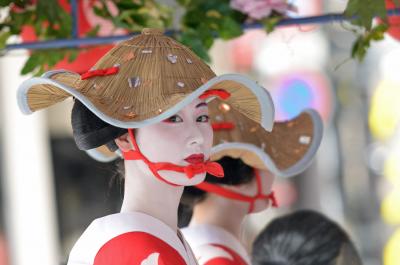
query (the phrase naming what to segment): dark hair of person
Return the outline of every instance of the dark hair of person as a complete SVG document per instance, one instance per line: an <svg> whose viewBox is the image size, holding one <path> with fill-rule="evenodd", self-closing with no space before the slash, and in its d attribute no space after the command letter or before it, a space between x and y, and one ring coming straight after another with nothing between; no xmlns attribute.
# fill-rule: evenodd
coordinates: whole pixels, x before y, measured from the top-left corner
<svg viewBox="0 0 400 265"><path fill-rule="evenodd" d="M252 265L361 265L362 263L357 251L346 232L340 226L323 215L317 212L309 210L303 210L277 218L267 225L258 236L253 244Z"/></svg>
<svg viewBox="0 0 400 265"><path fill-rule="evenodd" d="M205 181L209 183L221 184L228 185L237 185L241 184L248 183L252 180L254 176L254 172L253 168L245 164L241 159L237 159L229 157L224 157L217 161L224 169L224 178L218 178L209 174L206 175ZM192 208L195 204L204 200L207 195L205 191L195 188L197 187L187 186L184 190L181 201L181 203Z"/></svg>
<svg viewBox="0 0 400 265"><path fill-rule="evenodd" d="M99 147L103 145L107 146L109 150L113 152L119 149L114 140L123 134L127 133L127 129L115 127L105 122L99 118L82 103L78 100L74 99L73 107L71 113L71 121L73 132L73 136L76 144L80 150L87 150ZM114 173L110 180L110 189L115 183L123 187L124 171L124 164L122 159L117 159L115 162L115 166Z"/></svg>
<svg viewBox="0 0 400 265"><path fill-rule="evenodd" d="M124 134L128 132L126 129L113 126L105 122L99 118L90 110L82 103L78 100L74 100L74 102L71 114L71 121L73 132L73 136L77 146L81 150L88 150L96 148L106 144L110 151L114 151L118 148L113 140Z"/></svg>

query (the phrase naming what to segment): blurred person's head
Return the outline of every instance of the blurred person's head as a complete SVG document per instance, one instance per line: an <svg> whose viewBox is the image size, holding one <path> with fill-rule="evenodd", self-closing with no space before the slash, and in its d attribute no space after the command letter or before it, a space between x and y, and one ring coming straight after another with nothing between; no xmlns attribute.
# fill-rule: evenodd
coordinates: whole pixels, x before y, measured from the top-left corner
<svg viewBox="0 0 400 265"><path fill-rule="evenodd" d="M266 132L252 121L223 103L211 102L209 108L214 135L214 144L211 155L211 160L218 162L224 169L226 177L219 179L208 175L205 181L192 188L186 188L183 195L182 203L193 207L196 212L208 215L208 220L213 222L211 214L200 210L200 207L218 208L225 207L224 209L215 212L215 218L224 215L231 215L242 218L248 213L259 212L266 209L270 205L276 205L271 187L276 176L285 178L294 176L304 171L310 164L319 146L322 136L322 122L318 113L312 110L306 110L290 120L275 122L272 132ZM227 207L235 208L236 211L228 213Z"/></svg>
<svg viewBox="0 0 400 265"><path fill-rule="evenodd" d="M354 245L345 231L337 224L323 215L317 212L309 210L302 210L275 219L265 227L256 239L253 245L252 264L257 265L361 265L362 263Z"/></svg>

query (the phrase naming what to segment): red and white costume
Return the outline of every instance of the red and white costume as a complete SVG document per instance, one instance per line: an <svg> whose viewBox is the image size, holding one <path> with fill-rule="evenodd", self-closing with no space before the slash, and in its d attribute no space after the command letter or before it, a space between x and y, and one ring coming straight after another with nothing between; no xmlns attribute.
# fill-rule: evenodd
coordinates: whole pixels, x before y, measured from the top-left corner
<svg viewBox="0 0 400 265"><path fill-rule="evenodd" d="M176 234L169 226L159 220L146 214L135 212L119 213L106 216L93 221L75 244L69 256L68 265L198 265L189 246L183 239L179 230Z"/></svg>
<svg viewBox="0 0 400 265"><path fill-rule="evenodd" d="M199 265L250 265L250 259L244 247L235 236L222 228L211 225L198 225L187 227L181 230L183 234L193 251Z"/></svg>

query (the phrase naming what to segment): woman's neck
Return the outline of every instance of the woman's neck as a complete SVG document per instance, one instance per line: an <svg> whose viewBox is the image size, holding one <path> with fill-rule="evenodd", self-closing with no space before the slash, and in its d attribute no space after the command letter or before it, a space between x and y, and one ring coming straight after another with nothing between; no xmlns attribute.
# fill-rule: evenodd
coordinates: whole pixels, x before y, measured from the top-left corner
<svg viewBox="0 0 400 265"><path fill-rule="evenodd" d="M246 215L247 215L248 207L245 203L233 201L213 194L208 194L205 200L199 203L194 207L193 214L190 224L190 226L205 224L217 226L222 228L234 235L240 241L241 226Z"/></svg>
<svg viewBox="0 0 400 265"><path fill-rule="evenodd" d="M147 165L140 161L125 161L125 186L123 203L121 208L121 212L139 212L147 214L162 221L175 231L177 230L177 217L179 202L183 191L183 187L178 187L172 186L158 179L148 171L150 173L148 174L143 173L143 170L139 170L139 167L147 169Z"/></svg>

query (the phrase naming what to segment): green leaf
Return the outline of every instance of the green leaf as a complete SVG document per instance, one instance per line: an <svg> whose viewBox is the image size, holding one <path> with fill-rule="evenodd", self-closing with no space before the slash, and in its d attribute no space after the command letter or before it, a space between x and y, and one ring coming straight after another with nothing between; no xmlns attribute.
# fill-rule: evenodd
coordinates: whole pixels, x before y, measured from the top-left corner
<svg viewBox="0 0 400 265"><path fill-rule="evenodd" d="M370 39L373 40L383 40L384 38L384 33L388 30L389 26L386 24L380 24L376 26L370 31Z"/></svg>
<svg viewBox="0 0 400 265"><path fill-rule="evenodd" d="M351 52L351 56L359 61L363 60L370 46L372 41L379 41L384 38L384 34L388 28L387 23L381 23L374 27L372 27L374 18L379 17L385 22L387 22L387 16L386 11L385 1L381 0L349 0L346 9L344 13L350 20L352 24L362 28L364 30L362 34L359 35L353 45Z"/></svg>
<svg viewBox="0 0 400 265"><path fill-rule="evenodd" d="M261 21L264 26L265 29L267 33L268 33L272 32L275 28L276 26L282 18L282 16L280 16L274 15L276 16L272 16L265 18Z"/></svg>
<svg viewBox="0 0 400 265"><path fill-rule="evenodd" d="M0 32L0 50L5 48L6 47L6 43L7 39L11 36L11 33L7 31L2 31L4 32Z"/></svg>
<svg viewBox="0 0 400 265"><path fill-rule="evenodd" d="M350 22L355 25L363 27L367 30L370 30L372 27L372 23L375 16L377 16L383 19L387 18L386 11L385 2L382 0L349 0L347 4L346 8L344 12L344 15L349 18L353 18Z"/></svg>
<svg viewBox="0 0 400 265"><path fill-rule="evenodd" d="M77 58L79 54L79 50L77 49L71 49L68 54L68 62L70 62L70 63L75 61Z"/></svg>
<svg viewBox="0 0 400 265"><path fill-rule="evenodd" d="M366 52L366 50L369 46L369 45L365 43L364 39L361 35L355 42L353 45L351 53L351 57L358 60L358 61L362 61L365 56Z"/></svg>
<svg viewBox="0 0 400 265"><path fill-rule="evenodd" d="M239 36L243 34L243 31L240 24L238 23L230 17L224 17L220 26L220 29L218 30L219 36L220 37L225 40L228 40Z"/></svg>
<svg viewBox="0 0 400 265"><path fill-rule="evenodd" d="M14 2L24 2L22 1L5 0L0 0L0 6L6 7L7 6L8 6ZM20 3L17 4L17 3L14 4L20 5Z"/></svg>
<svg viewBox="0 0 400 265"><path fill-rule="evenodd" d="M96 4L93 8L93 10L96 15L104 18L110 18L111 16L111 15L108 11L107 7L103 4L102 4L98 6Z"/></svg>
<svg viewBox="0 0 400 265"><path fill-rule="evenodd" d="M370 46L372 41L376 41L381 40L384 38L384 34L388 28L389 27L385 24L379 24L370 30L361 35L359 35L355 42L354 42L351 53L351 57L358 60L359 62L363 61L368 49Z"/></svg>
<svg viewBox="0 0 400 265"><path fill-rule="evenodd" d="M88 37L96 37L100 29L100 25L97 25L85 34Z"/></svg>
<svg viewBox="0 0 400 265"><path fill-rule="evenodd" d="M25 75L30 73L34 71L38 66L40 61L41 61L41 54L39 53L32 53L31 55L25 63L24 66L21 71L21 75Z"/></svg>
<svg viewBox="0 0 400 265"><path fill-rule="evenodd" d="M47 66L47 67L51 68L59 62L64 59L65 55L66 52L62 50L58 49L56 50L48 50L46 53L45 58L44 56L43 61Z"/></svg>
<svg viewBox="0 0 400 265"><path fill-rule="evenodd" d="M210 49L214 42L214 37L212 31L211 33L211 29L204 24L202 24L196 29L192 29L188 30L194 39L195 38L200 39L202 43L202 44L207 50Z"/></svg>
<svg viewBox="0 0 400 265"><path fill-rule="evenodd" d="M177 3L182 6L186 7L190 5L191 4L191 0L176 0Z"/></svg>
<svg viewBox="0 0 400 265"><path fill-rule="evenodd" d="M53 22L59 21L59 13L63 11L56 0L37 0L37 7L36 9L38 18L45 19L51 24L55 23Z"/></svg>
<svg viewBox="0 0 400 265"><path fill-rule="evenodd" d="M207 62L210 62L211 60L208 53L208 49L205 47L202 41L196 33L197 32L189 30L183 32L180 37L180 42L187 46L195 53L201 58Z"/></svg>

